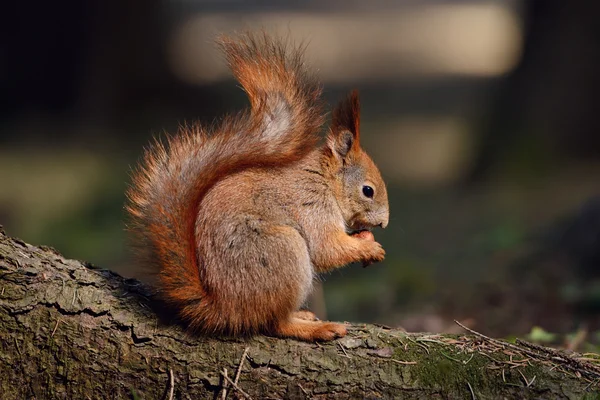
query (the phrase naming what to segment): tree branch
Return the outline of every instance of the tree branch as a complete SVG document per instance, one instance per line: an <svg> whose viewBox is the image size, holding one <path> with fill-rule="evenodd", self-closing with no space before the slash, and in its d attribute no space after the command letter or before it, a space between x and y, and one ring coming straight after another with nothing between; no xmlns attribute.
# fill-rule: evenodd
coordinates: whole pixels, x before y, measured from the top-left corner
<svg viewBox="0 0 600 400"><path fill-rule="evenodd" d="M362 324L350 325L348 337L329 343L304 343L261 336L245 339L195 337L185 333L177 324L160 322L147 287L134 280L127 280L109 271L89 267L78 261L66 259L50 248L33 246L7 236L0 230L0 391L2 399L107 398L180 399L229 397L234 398L400 398L413 399L436 398L581 398L587 393L599 395L600 371L595 364L553 350L545 351L521 343L510 344L478 334L458 335L408 334L398 330ZM222 373L226 370L238 372L226 386Z"/></svg>

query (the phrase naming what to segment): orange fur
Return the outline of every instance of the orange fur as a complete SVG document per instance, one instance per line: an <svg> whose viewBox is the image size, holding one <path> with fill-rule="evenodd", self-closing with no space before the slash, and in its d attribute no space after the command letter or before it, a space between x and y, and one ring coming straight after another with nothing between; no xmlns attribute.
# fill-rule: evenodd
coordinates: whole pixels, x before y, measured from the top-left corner
<svg viewBox="0 0 600 400"><path fill-rule="evenodd" d="M345 335L345 328L338 324L310 320L311 313L297 311L311 289L313 274L354 261L379 261L385 255L380 245L365 234L351 236L347 230L387 224L388 210L385 186L375 165L359 146L358 135L359 115L358 96L355 92L335 110L333 124L326 146L318 147L318 132L324 120L320 96L321 88L304 68L301 49L292 47L263 34L258 36L248 34L237 38L222 37L219 42L235 75L249 96L251 110L226 119L210 133L200 126L184 127L164 144L156 141L146 152L129 188L127 209L131 217L130 229L138 240L143 262L158 275L155 284L161 296L191 328L202 332L241 335L264 333L307 340L326 340ZM361 199L360 188L366 178L377 190L377 198Z"/></svg>

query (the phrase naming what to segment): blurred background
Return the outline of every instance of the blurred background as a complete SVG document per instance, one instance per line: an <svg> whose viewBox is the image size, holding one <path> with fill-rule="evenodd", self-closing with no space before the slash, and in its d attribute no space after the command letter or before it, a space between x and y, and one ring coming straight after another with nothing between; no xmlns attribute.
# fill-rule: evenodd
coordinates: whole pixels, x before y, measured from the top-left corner
<svg viewBox="0 0 600 400"><path fill-rule="evenodd" d="M361 91L363 144L381 168L389 189L391 217L388 229L374 233L389 253L385 262L363 269L354 265L324 277L324 297L314 303L332 319L381 323L414 331L456 331L453 318L491 336L525 335L567 346L599 343L600 333L600 137L597 133L600 89L600 26L588 0L515 0L325 1L157 0L108 2L71 0L62 2L8 2L0 19L0 222L8 233L34 244L52 245L70 258L82 259L129 276L133 268L124 230L123 202L130 171L151 137L174 131L181 122L198 120L209 123L226 113L246 106L245 96L231 77L212 40L219 33L262 28L308 43L306 59L323 81L327 101L332 105L353 87Z"/></svg>

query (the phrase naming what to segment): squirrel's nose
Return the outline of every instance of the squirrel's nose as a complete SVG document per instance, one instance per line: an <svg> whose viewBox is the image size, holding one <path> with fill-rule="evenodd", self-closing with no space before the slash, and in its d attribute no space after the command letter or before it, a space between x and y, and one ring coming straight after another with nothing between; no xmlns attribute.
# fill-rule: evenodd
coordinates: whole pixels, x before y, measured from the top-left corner
<svg viewBox="0 0 600 400"><path fill-rule="evenodd" d="M383 215L382 214L381 223L378 225L382 228L386 228L388 224L389 220L389 212L387 209Z"/></svg>
<svg viewBox="0 0 600 400"><path fill-rule="evenodd" d="M381 211L373 216L374 218L372 219L371 226L381 227L382 228L386 228L388 224L389 218L389 212L385 211Z"/></svg>
<svg viewBox="0 0 600 400"><path fill-rule="evenodd" d="M389 220L389 211L386 211L384 218L382 218L382 222L379 225L380 227L385 228L387 227Z"/></svg>

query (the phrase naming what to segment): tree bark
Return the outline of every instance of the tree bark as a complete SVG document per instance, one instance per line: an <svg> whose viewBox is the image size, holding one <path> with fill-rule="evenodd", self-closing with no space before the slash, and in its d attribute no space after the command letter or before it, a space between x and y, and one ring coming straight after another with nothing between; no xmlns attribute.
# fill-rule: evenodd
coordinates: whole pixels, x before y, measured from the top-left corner
<svg viewBox="0 0 600 400"><path fill-rule="evenodd" d="M177 324L161 322L147 288L140 283L74 260L68 260L47 246L36 247L6 236L0 227L0 391L2 399L93 399L116 398L163 399L221 399L226 388L228 398L278 398L316 399L333 398L479 399L486 398L555 399L599 396L600 368L573 355L524 344L514 345L477 335L450 335L410 334L385 327L359 324L350 325L348 337L328 343L306 343L260 336L248 339L198 337L187 334ZM226 369L228 379L235 382L238 371L240 375L235 387L222 376Z"/></svg>

